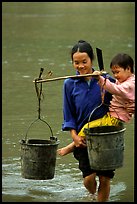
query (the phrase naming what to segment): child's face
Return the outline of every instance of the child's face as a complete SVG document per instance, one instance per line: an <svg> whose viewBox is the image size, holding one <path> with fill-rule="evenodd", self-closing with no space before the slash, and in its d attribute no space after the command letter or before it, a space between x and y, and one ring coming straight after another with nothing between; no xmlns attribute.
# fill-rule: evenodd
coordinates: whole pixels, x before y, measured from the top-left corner
<svg viewBox="0 0 137 204"><path fill-rule="evenodd" d="M76 52L75 54L74 52L73 59L73 65L76 70L79 70L77 71L81 74L79 75L84 74L88 74L92 72L91 66L92 68L92 63L90 58L86 52Z"/></svg>
<svg viewBox="0 0 137 204"><path fill-rule="evenodd" d="M111 70L115 78L121 83L125 81L126 80L128 80L126 79L132 75L132 74L130 70L131 69L127 67L127 69L125 69L117 65L113 66L112 66Z"/></svg>

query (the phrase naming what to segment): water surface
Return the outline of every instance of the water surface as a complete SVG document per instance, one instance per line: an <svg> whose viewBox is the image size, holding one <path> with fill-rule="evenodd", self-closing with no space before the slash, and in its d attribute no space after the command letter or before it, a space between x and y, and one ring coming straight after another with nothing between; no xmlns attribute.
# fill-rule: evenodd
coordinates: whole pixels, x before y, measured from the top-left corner
<svg viewBox="0 0 137 204"><path fill-rule="evenodd" d="M135 29L134 25L135 19L135 14L134 9L136 5L132 2L74 2L19 2L3 2L2 5L2 191L3 201L14 202L48 202L67 201L78 202L91 202L92 198L83 186L81 173L78 168L78 164L71 154L64 157L57 157L55 176L52 180L45 180L38 181L25 179L21 177L20 164L20 145L19 140L23 138L30 123L38 117L38 101L33 80L38 77L40 68L44 67L44 75L51 69L54 77L74 74L70 59L70 48L80 39L84 39L90 42L94 48L99 47L103 50L103 54L105 69L110 72L109 65L111 59L117 52L125 52L129 54L134 58L135 50ZM117 170L114 178L111 183L110 201L119 202L134 202L134 120L126 126L125 141L125 151L124 166ZM62 113L62 90L63 80L50 83L43 83L43 90L44 98L41 102L41 118L47 121L50 125L54 133L60 141L59 148L71 142L69 133L61 131L61 125L63 120ZM46 125L38 123L29 131L28 138L41 138L48 139L51 133ZM94 67L98 65L95 58Z"/></svg>

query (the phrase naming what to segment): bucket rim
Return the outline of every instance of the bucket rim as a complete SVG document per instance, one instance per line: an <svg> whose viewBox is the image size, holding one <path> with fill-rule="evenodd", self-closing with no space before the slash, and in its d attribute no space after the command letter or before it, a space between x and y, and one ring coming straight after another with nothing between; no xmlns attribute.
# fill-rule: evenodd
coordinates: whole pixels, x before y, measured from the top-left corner
<svg viewBox="0 0 137 204"><path fill-rule="evenodd" d="M58 140L52 140L38 139L30 139L25 141L24 139L23 139L19 141L21 145L34 146L54 146L59 144L61 142ZM32 144L34 143L30 143L27 141L32 140L37 141L35 140L43 141L47 141L52 143L45 143L41 144L37 143Z"/></svg>
<svg viewBox="0 0 137 204"><path fill-rule="evenodd" d="M125 131L127 129L125 128L115 131L106 132L102 132L96 133L98 132L93 132L93 133L89 131L89 135L91 136L102 135L117 134ZM91 129L89 128L85 128L86 131ZM87 136L87 135L86 134L86 136Z"/></svg>

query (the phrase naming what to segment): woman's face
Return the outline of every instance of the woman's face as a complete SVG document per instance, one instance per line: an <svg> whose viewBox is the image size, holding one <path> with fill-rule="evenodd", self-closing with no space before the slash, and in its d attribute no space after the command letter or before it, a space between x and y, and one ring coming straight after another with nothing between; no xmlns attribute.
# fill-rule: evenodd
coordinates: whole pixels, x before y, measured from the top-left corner
<svg viewBox="0 0 137 204"><path fill-rule="evenodd" d="M74 68L81 74L79 75L86 74L92 73L92 63L90 58L86 52L76 52L75 54L74 52L73 59L73 63L72 61Z"/></svg>

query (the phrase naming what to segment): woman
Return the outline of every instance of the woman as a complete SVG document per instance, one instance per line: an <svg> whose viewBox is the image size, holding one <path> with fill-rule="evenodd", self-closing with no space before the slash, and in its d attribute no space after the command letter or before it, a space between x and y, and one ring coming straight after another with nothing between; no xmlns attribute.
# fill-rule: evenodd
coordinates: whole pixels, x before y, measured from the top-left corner
<svg viewBox="0 0 137 204"><path fill-rule="evenodd" d="M96 176L100 177L99 178L98 196L97 199L98 202L103 202L108 200L110 191L110 181L114 176L114 169L110 170L102 171L97 171L91 168L89 162L85 138L77 135L81 129L88 121L91 111L93 110L102 103L102 98L100 88L98 84L96 79L92 77L82 77L75 79L69 78L64 81L64 101L63 105L64 121L62 128L63 131L70 131L71 136L75 144L75 147L73 152L74 156L79 162L79 168L82 172L83 176L83 181L84 185L88 191L92 194L96 194L96 187L97 185L96 180ZM89 74L94 72L93 65L94 55L92 47L88 42L81 40L72 48L71 57L73 66L77 74ZM92 115L91 120L102 118L108 111L108 107L102 104ZM108 92L105 93L104 102L105 104L109 104L112 97ZM115 82L115 80L110 77L111 81Z"/></svg>
<svg viewBox="0 0 137 204"><path fill-rule="evenodd" d="M133 115L134 115L135 109L135 78L134 71L133 66L134 68L134 62L132 58L127 54L123 53L118 53L112 60L110 64L110 67L113 74L116 80L116 83L114 83L110 82L110 80L101 76L99 71L94 71L93 76L94 77L98 80L98 83L103 90L105 89L106 90L113 94L112 100L110 105L109 106L109 112L101 118L91 121L84 125L78 134L80 136L85 137L84 129L89 127L90 128L101 126L112 126L112 125L116 126L120 124L121 123L127 123L131 120ZM73 141L72 143L58 150L58 153L63 156L73 151L75 144Z"/></svg>

